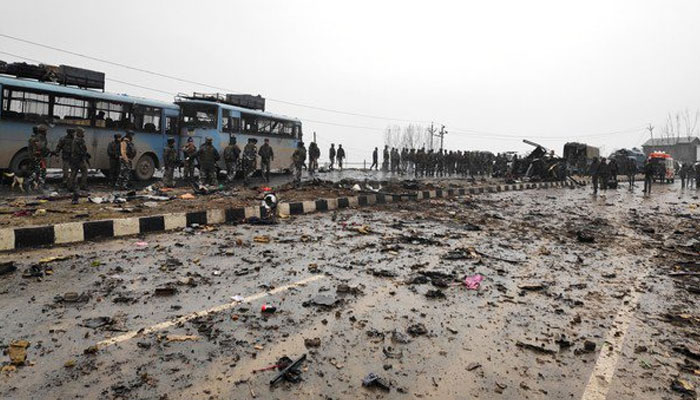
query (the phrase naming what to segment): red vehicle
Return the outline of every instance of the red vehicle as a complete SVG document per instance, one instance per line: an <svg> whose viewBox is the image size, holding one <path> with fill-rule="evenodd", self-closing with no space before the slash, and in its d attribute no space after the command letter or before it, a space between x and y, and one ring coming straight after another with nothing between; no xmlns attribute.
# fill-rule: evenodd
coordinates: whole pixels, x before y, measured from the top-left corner
<svg viewBox="0 0 700 400"><path fill-rule="evenodd" d="M652 152L648 158L654 167L654 173L653 177L654 181L670 183L674 182L675 175L674 160L670 155L664 152Z"/></svg>

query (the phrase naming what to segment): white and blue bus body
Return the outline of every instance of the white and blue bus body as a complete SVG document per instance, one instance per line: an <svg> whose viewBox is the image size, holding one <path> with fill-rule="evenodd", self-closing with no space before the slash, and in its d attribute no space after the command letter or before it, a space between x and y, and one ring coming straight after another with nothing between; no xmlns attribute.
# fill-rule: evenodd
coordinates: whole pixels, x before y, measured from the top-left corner
<svg viewBox="0 0 700 400"><path fill-rule="evenodd" d="M137 152L134 168L136 177L141 180L150 179L157 168L162 167L162 155L168 136L177 137L177 125L179 118L179 107L174 104L129 96L63 86L56 84L0 76L0 168L17 171L29 167L28 140L32 134L32 127L41 123L49 126L47 137L50 150L54 150L60 138L66 134L66 128L79 127L85 129L85 138L91 158L89 167L107 172L109 168L107 146L117 132L123 136L129 128L135 132L134 141ZM62 163L60 155L48 160L48 168L59 168Z"/></svg>
<svg viewBox="0 0 700 400"><path fill-rule="evenodd" d="M249 138L257 139L258 149L267 138L274 151L274 159L271 164L271 170L278 172L284 172L292 170L292 154L303 137L301 120L272 113L249 109L219 102L193 99L178 99L177 103L180 107L181 116L180 125L180 143L184 144L188 138L192 137L198 148L204 142L207 137L211 137L215 146L222 156L218 167L225 169L222 152L228 144L231 136L235 137L238 144L242 151Z"/></svg>

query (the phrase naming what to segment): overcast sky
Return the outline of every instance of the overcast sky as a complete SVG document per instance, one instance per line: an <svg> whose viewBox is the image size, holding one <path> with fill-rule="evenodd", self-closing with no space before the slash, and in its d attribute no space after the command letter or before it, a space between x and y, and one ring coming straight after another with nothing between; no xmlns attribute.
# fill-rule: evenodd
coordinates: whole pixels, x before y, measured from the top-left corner
<svg viewBox="0 0 700 400"><path fill-rule="evenodd" d="M529 150L521 138L530 137L559 152L566 141L582 141L603 147L605 152L639 145L650 136L643 129L650 121L660 129L668 112L700 108L700 0L508 1L205 1L39 1L3 2L0 23L1 33L203 83L279 100L354 113L447 125L446 149ZM307 139L316 130L323 155L330 142L343 143L353 161L369 158L372 147L383 145L383 130L389 125L409 122L344 115L269 100L267 110L301 118ZM168 92L213 91L208 88L165 79L0 37L0 51L57 64L81 66L106 72L106 77ZM107 90L172 101L172 96L109 81ZM327 123L373 128L365 129L334 126ZM2 61L18 61L10 56L0 54Z"/></svg>

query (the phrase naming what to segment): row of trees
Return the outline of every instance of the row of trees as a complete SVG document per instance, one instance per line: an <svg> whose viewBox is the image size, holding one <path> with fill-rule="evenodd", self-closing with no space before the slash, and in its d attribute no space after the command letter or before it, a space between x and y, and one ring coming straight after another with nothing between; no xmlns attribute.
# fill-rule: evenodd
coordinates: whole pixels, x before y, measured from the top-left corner
<svg viewBox="0 0 700 400"><path fill-rule="evenodd" d="M398 125L388 126L385 131L384 136L384 143L390 148L394 147L400 149L404 148L413 149L419 149L423 147L430 150L432 143L432 135L428 128L421 125L414 124L410 124L402 127Z"/></svg>
<svg viewBox="0 0 700 400"><path fill-rule="evenodd" d="M700 110L696 110L694 113L689 110L687 108L686 110L674 113L669 113L664 125L661 130L662 137L667 138L678 138L682 136L694 136L698 135L698 131L700 119Z"/></svg>

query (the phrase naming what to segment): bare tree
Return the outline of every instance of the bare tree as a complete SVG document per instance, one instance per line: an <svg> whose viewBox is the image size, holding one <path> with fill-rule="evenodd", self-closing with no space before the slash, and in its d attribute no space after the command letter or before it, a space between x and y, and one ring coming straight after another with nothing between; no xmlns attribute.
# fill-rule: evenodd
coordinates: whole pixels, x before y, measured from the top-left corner
<svg viewBox="0 0 700 400"><path fill-rule="evenodd" d="M428 147L428 143L429 136L426 136L426 130L422 125L411 124L401 127L402 126L395 125L387 127L384 133L384 141L387 146L397 148L417 149L421 147Z"/></svg>
<svg viewBox="0 0 700 400"><path fill-rule="evenodd" d="M682 136L694 136L698 134L698 124L700 121L700 110L696 110L694 113L689 110L687 108L686 110L674 113L669 113L664 126L662 129L662 136L669 139L674 137L678 139Z"/></svg>

